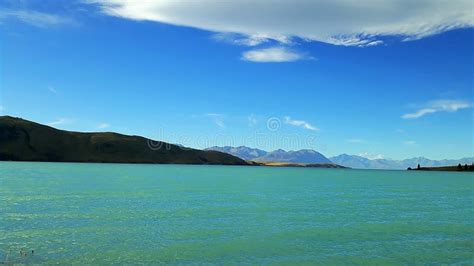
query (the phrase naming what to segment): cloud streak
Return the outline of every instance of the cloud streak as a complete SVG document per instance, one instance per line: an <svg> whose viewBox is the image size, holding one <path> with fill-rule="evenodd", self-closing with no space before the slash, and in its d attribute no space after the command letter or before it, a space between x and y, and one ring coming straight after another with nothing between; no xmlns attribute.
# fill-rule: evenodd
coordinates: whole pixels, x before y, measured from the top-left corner
<svg viewBox="0 0 474 266"><path fill-rule="evenodd" d="M33 26L43 28L51 26L55 26L63 24L74 24L73 20L69 18L53 14L52 14L30 10L1 9L0 10L0 23L8 19L14 19Z"/></svg>
<svg viewBox="0 0 474 266"><path fill-rule="evenodd" d="M58 126L62 125L69 124L73 121L72 120L67 118L61 118L57 120L52 122L48 123L49 126Z"/></svg>
<svg viewBox="0 0 474 266"><path fill-rule="evenodd" d="M431 114L439 112L455 112L462 109L472 108L472 106L469 102L456 100L438 100L436 101L432 101L426 104L421 108L411 113L407 113L401 116L404 119L416 119L424 116L428 114Z"/></svg>
<svg viewBox="0 0 474 266"><path fill-rule="evenodd" d="M246 36L238 34L230 33L218 33L212 36L212 38L217 41L223 42L235 45L250 46L255 46L268 42L268 38L265 36L261 36L257 35L253 36Z"/></svg>
<svg viewBox="0 0 474 266"><path fill-rule="evenodd" d="M274 40L278 42L285 39L298 38L310 41L318 41L337 45L352 46L371 46L383 44L383 36L393 36L405 41L415 40L454 29L474 26L474 18L472 14L472 2L468 0L444 1L422 0L415 1L395 0L378 1L364 0L356 1L350 0L304 1L272 1L268 0L254 1L247 0L235 1L225 1L203 0L199 1L167 0L130 1L118 0L88 0L99 6L104 14L134 20L145 20L196 28L219 33L232 33L247 36L236 41L240 44L253 46L262 43L266 40Z"/></svg>
<svg viewBox="0 0 474 266"><path fill-rule="evenodd" d="M307 59L311 59L311 57L306 56L306 55L285 47L270 47L272 48L257 49L244 52L242 56L242 60L262 63L277 62L290 62L302 60Z"/></svg>
<svg viewBox="0 0 474 266"><path fill-rule="evenodd" d="M226 128L226 126L224 122L224 116L222 114L212 113L207 113L209 114L205 114L205 116L210 117L215 124L220 128L222 129Z"/></svg>
<svg viewBox="0 0 474 266"><path fill-rule="evenodd" d="M301 127L308 130L314 131L318 131L319 129L316 127L305 121L301 120L294 120L290 118L292 117L287 116L285 117L283 122L286 124L298 127Z"/></svg>
<svg viewBox="0 0 474 266"><path fill-rule="evenodd" d="M367 152L363 152L365 153L360 153L359 156L366 158L370 160L380 160L384 159L384 156L381 154L374 154Z"/></svg>

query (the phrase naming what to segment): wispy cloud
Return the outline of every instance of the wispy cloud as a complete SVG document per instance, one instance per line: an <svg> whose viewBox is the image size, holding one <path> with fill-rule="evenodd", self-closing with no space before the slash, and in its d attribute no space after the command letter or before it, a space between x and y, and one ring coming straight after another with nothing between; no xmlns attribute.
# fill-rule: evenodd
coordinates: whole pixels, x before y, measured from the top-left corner
<svg viewBox="0 0 474 266"><path fill-rule="evenodd" d="M55 26L63 24L75 24L75 21L73 19L54 14L52 14L30 10L24 10L4 9L0 9L0 22L9 19L14 19L31 25L37 27L42 27L42 28L50 26Z"/></svg>
<svg viewBox="0 0 474 266"><path fill-rule="evenodd" d="M3 113L5 109L3 105L0 105L0 113Z"/></svg>
<svg viewBox="0 0 474 266"><path fill-rule="evenodd" d="M418 143L416 141L412 140L407 140L403 141L403 144L408 145L415 145Z"/></svg>
<svg viewBox="0 0 474 266"><path fill-rule="evenodd" d="M72 120L68 118L61 118L52 122L48 123L49 126L56 126L68 124L72 123Z"/></svg>
<svg viewBox="0 0 474 266"><path fill-rule="evenodd" d="M466 101L454 100L438 100L429 102L419 109L414 112L405 114L401 116L404 119L414 119L419 118L428 114L439 112L455 112L462 109L471 108L472 104Z"/></svg>
<svg viewBox="0 0 474 266"><path fill-rule="evenodd" d="M305 121L301 120L294 120L290 118L292 117L287 116L285 117L283 122L290 125L304 128L310 130L315 131L317 131L320 130L316 127Z"/></svg>
<svg viewBox="0 0 474 266"><path fill-rule="evenodd" d="M378 160L386 158L381 154L375 154L367 152L362 153L358 154L359 156L372 160Z"/></svg>
<svg viewBox="0 0 474 266"><path fill-rule="evenodd" d="M97 128L98 129L106 129L110 127L110 124L106 123L102 123L98 125Z"/></svg>
<svg viewBox="0 0 474 266"><path fill-rule="evenodd" d="M404 41L415 40L454 29L474 26L474 18L472 14L472 1L468 0L446 1L434 1L430 0L408 1L402 0L380 1L363 0L355 1L340 0L326 1L218 1L212 0L190 1L162 0L134 1L112 0L89 0L88 2L97 4L105 14L134 20L145 20L197 28L219 33L232 33L247 36L247 40L239 38L234 42L245 45L255 45L263 43L265 39L278 41L282 36L310 41L318 41L337 45L356 46L371 46L380 45L384 36L392 36ZM266 11L262 20L262 10Z"/></svg>
<svg viewBox="0 0 474 266"><path fill-rule="evenodd" d="M337 36L339 37L330 38L329 44L330 43L335 45L346 46L369 47L374 46L380 45L384 43L382 40L365 39L360 37L353 36L345 37Z"/></svg>
<svg viewBox="0 0 474 266"><path fill-rule="evenodd" d="M267 37L258 35L248 36L232 33L217 33L212 36L214 40L227 43L236 45L251 46L256 46L269 41Z"/></svg>
<svg viewBox="0 0 474 266"><path fill-rule="evenodd" d="M247 51L242 54L242 59L246 61L259 62L259 63L278 62L290 62L308 59L312 59L313 58L308 56L303 53L284 47L272 47L270 48L258 49Z"/></svg>
<svg viewBox="0 0 474 266"><path fill-rule="evenodd" d="M257 117L253 114L251 114L247 117L249 126L253 126L257 125L258 121Z"/></svg>
<svg viewBox="0 0 474 266"><path fill-rule="evenodd" d="M258 34L246 35L237 33L223 32L213 34L212 38L217 41L231 44L235 45L248 46L257 46L272 41L272 40L281 44L290 45L294 43L289 37L281 35L282 36L271 36L264 34Z"/></svg>
<svg viewBox="0 0 474 266"><path fill-rule="evenodd" d="M208 113L204 116L210 117L215 124L220 128L222 128L222 129L226 127L224 121L224 115L216 113Z"/></svg>

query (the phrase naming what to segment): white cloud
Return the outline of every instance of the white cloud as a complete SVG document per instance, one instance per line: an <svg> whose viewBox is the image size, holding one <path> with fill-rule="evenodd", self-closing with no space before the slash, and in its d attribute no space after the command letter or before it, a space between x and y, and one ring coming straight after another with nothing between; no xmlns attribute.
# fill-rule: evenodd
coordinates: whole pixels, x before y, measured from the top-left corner
<svg viewBox="0 0 474 266"><path fill-rule="evenodd" d="M375 46L383 44L384 42L380 40L376 41L372 41L365 44L365 46L369 47L370 46Z"/></svg>
<svg viewBox="0 0 474 266"><path fill-rule="evenodd" d="M102 123L98 125L97 128L98 129L105 129L110 127L110 125L106 123Z"/></svg>
<svg viewBox="0 0 474 266"><path fill-rule="evenodd" d="M4 113L2 112L6 109L1 105L0 106L0 113Z"/></svg>
<svg viewBox="0 0 474 266"><path fill-rule="evenodd" d="M207 113L209 114L205 114L205 116L210 117L215 124L220 128L224 128L226 127L224 121L224 115L215 113Z"/></svg>
<svg viewBox="0 0 474 266"><path fill-rule="evenodd" d="M423 107L412 113L408 113L401 116L404 119L414 119L419 118L425 115L438 112L455 112L462 109L470 108L473 106L469 102L456 100L439 100L433 101L427 103Z"/></svg>
<svg viewBox="0 0 474 266"><path fill-rule="evenodd" d="M294 120L287 116L285 117L284 118L284 123L287 124L294 126L301 127L309 130L316 131L320 130L307 122L302 120Z"/></svg>
<svg viewBox="0 0 474 266"><path fill-rule="evenodd" d="M62 125L69 124L73 121L71 119L65 118L61 118L57 120L52 122L48 123L49 126L57 126Z"/></svg>
<svg viewBox="0 0 474 266"><path fill-rule="evenodd" d="M98 4L104 14L135 20L148 20L182 26L187 26L220 33L237 33L248 37L247 41L241 40L242 44L251 45L262 43L264 39L272 39L278 41L283 37L287 39L296 37L311 41L319 41L338 45L357 46L371 46L383 43L379 37L388 36L395 36L407 41L414 40L458 28L473 27L472 0L458 0L448 1L426 0L409 1L405 0L390 0L380 1L362 0L358 1L350 0L296 1L287 0L277 1L265 0L255 1L245 0L225 1L205 0L197 1L175 0L152 0L144 1L122 0L88 0L88 2Z"/></svg>
<svg viewBox="0 0 474 266"><path fill-rule="evenodd" d="M290 37L284 36L270 36L263 34L244 35L242 34L226 32L217 33L212 36L214 40L232 44L236 45L249 46L256 46L268 42L272 39L282 44L291 45L293 43Z"/></svg>
<svg viewBox="0 0 474 266"><path fill-rule="evenodd" d="M236 45L253 46L254 46L267 42L268 40L269 39L264 36L257 36L259 35L251 36L244 36L239 34L229 33L217 33L213 35L213 39L219 41L228 43Z"/></svg>
<svg viewBox="0 0 474 266"><path fill-rule="evenodd" d="M244 52L242 56L243 60L255 62L289 62L301 60L306 59L310 59L312 58L303 54L288 48L282 47L270 47L272 48L257 49Z"/></svg>
<svg viewBox="0 0 474 266"><path fill-rule="evenodd" d="M33 26L39 27L43 27L54 26L62 24L73 24L74 22L72 19L53 14L46 13L30 10L24 10L4 9L0 9L0 22L1 22L7 19L15 19Z"/></svg>
<svg viewBox="0 0 474 266"><path fill-rule="evenodd" d="M377 160L384 159L384 156L381 154L374 154L367 152L363 152L365 153L360 153L359 156L372 160Z"/></svg>
<svg viewBox="0 0 474 266"><path fill-rule="evenodd" d="M347 37L339 36L341 37L333 38L331 37L328 42L335 45L350 46L365 47L376 46L384 43L382 42L384 41L380 40L364 39L365 38L351 36Z"/></svg>
<svg viewBox="0 0 474 266"><path fill-rule="evenodd" d="M417 144L416 141L411 140L410 140L403 141L403 144L408 145L416 145Z"/></svg>

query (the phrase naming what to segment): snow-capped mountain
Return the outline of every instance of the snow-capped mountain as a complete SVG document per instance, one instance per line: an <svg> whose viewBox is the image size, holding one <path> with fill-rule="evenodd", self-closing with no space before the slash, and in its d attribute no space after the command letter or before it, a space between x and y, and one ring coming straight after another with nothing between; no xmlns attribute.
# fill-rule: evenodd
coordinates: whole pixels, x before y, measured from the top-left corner
<svg viewBox="0 0 474 266"><path fill-rule="evenodd" d="M322 154L314 150L306 149L295 151L286 151L281 149L269 152L263 150L246 147L247 146L233 147L228 146L222 147L215 147L217 146L206 149L207 150L214 150L228 153L246 160L251 160L259 162L280 162L297 163L320 164L331 164L332 162Z"/></svg>
<svg viewBox="0 0 474 266"><path fill-rule="evenodd" d="M414 168L419 164L424 167L450 166L460 164L464 165L465 164L471 165L474 161L474 157L463 158L455 160L431 160L424 157L418 157L407 159L402 160L380 159L370 159L360 156L355 155L341 154L341 155L330 157L331 161L336 164L352 168L365 169L406 169L410 167Z"/></svg>

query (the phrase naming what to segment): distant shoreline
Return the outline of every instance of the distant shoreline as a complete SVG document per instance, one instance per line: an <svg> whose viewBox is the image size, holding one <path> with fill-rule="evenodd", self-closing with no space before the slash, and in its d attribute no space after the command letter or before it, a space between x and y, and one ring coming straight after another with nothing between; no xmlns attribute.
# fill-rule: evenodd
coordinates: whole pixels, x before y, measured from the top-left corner
<svg viewBox="0 0 474 266"><path fill-rule="evenodd" d="M406 170L411 171L442 171L461 172L474 172L474 165L470 165L464 164L466 165L451 166L431 167L425 167L409 168Z"/></svg>
<svg viewBox="0 0 474 266"><path fill-rule="evenodd" d="M297 167L318 168L323 168L342 169L350 169L349 167L345 167L337 164L324 164L304 163L298 163L278 162L257 162L256 164L261 165L259 166L278 167Z"/></svg>
<svg viewBox="0 0 474 266"><path fill-rule="evenodd" d="M20 160L0 160L0 164L2 162L35 163L59 163L90 164L107 164L130 165L174 165L187 166L185 165L194 166L235 166L274 167L284 167L307 168L313 168L336 169L352 169L352 168L339 165L335 164L314 164L296 163L274 162L263 163L251 162L249 160L248 164L239 165L217 164L188 163L159 163L125 162L101 162L93 161L89 162L85 161L42 161ZM367 170L372 170L372 169L364 169ZM378 169L373 169L374 171Z"/></svg>
<svg viewBox="0 0 474 266"><path fill-rule="evenodd" d="M406 170L400 169L363 169L346 167L335 164L304 164L273 162L261 163L249 162L249 164L243 165L210 164L190 163L139 163L129 162L131 163L123 162L95 162L73 161L40 161L0 160L0 163L4 162L23 163L47 163L70 164L104 164L111 165L115 164L120 165L166 165L189 166L219 166L242 167L254 166L256 167L283 168L287 167L292 168L308 168L331 169L367 170L368 171L427 171L454 172L474 172L474 168L466 170L458 170L457 166L429 167L420 167L420 169L415 168Z"/></svg>

